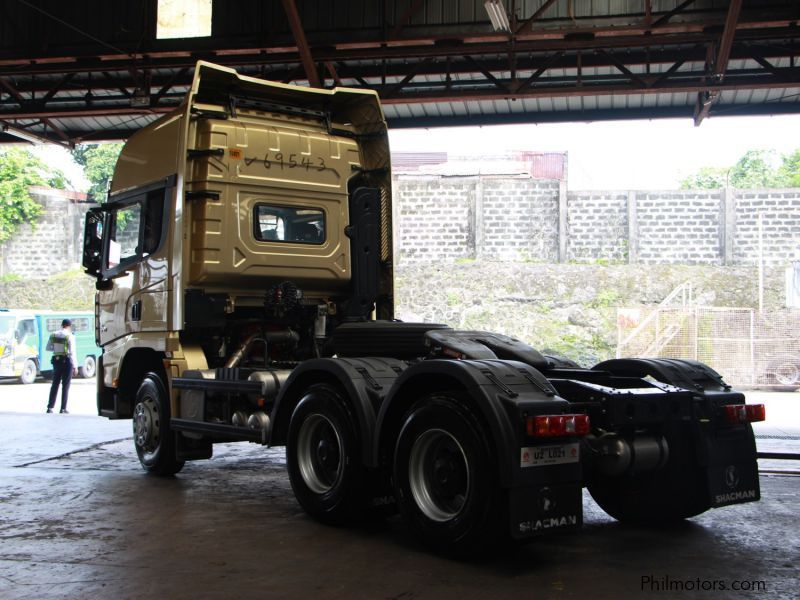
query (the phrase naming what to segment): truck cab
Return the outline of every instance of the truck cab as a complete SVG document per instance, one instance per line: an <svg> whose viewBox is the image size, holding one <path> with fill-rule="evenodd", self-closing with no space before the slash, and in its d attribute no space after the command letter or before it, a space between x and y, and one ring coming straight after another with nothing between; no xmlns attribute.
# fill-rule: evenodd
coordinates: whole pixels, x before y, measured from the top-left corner
<svg viewBox="0 0 800 600"><path fill-rule="evenodd" d="M232 70L200 61L184 105L132 136L122 149L107 201L87 214L83 265L96 282L96 336L103 351L98 364L98 413L111 419L132 419L135 450L145 471L166 476L180 471L186 461L212 458L214 444L234 441L286 447L289 477L297 500L310 515L324 522L339 523L396 509L420 540L440 551L469 552L506 537L519 540L580 527L584 485L605 510L620 520L661 522L690 517L715 506L757 500L759 489L751 422L763 418L763 407L748 405L709 368L689 361L617 360L586 369L557 357L545 356L518 339L489 332L455 330L440 324L398 322L394 318L390 169L386 122L374 91L302 88L241 76Z"/></svg>

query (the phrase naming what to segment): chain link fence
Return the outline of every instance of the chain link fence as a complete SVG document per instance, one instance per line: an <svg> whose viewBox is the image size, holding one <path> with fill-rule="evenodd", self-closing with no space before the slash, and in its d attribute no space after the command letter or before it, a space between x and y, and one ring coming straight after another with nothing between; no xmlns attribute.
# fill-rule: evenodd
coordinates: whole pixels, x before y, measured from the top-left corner
<svg viewBox="0 0 800 600"><path fill-rule="evenodd" d="M655 357L695 359L707 364L720 373L731 386L766 386L777 388L800 387L800 310L761 311L745 308L692 307L687 306L671 307L667 306L652 310L633 308L618 309L618 357Z"/></svg>

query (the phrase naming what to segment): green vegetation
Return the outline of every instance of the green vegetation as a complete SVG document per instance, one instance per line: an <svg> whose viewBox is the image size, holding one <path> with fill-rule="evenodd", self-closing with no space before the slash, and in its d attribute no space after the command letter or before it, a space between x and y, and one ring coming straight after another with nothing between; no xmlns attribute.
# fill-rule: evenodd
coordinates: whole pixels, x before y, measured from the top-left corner
<svg viewBox="0 0 800 600"><path fill-rule="evenodd" d="M792 153L783 157L781 165L778 170L778 175L782 184L788 187L800 187L800 149L797 149Z"/></svg>
<svg viewBox="0 0 800 600"><path fill-rule="evenodd" d="M22 276L15 273L8 273L0 276L0 285L17 282L23 280Z"/></svg>
<svg viewBox="0 0 800 600"><path fill-rule="evenodd" d="M105 201L110 182L113 176L115 165L122 148L123 144L118 143L114 144L81 144L71 151L75 161L84 168L85 174L92 184L88 193L91 200L101 203Z"/></svg>
<svg viewBox="0 0 800 600"><path fill-rule="evenodd" d="M55 275L47 279L26 279L14 274L9 274L0 277L0 307L9 308L47 309L60 310L90 310L93 305L95 288L93 280L77 269Z"/></svg>
<svg viewBox="0 0 800 600"><path fill-rule="evenodd" d="M620 304L621 298L617 290L613 289L604 289L599 292L595 298L588 303L588 307L596 309L601 308L609 308L617 306Z"/></svg>
<svg viewBox="0 0 800 600"><path fill-rule="evenodd" d="M26 149L17 147L0 150L0 243L11 238L21 224L26 223L35 224L36 219L41 215L42 209L39 203L31 197L28 189L32 186L47 186L65 190L69 182L61 171L50 168Z"/></svg>
<svg viewBox="0 0 800 600"><path fill-rule="evenodd" d="M680 184L681 189L714 189L729 187L744 189L755 188L800 187L800 148L792 153L779 158L773 150L749 150L732 166L728 168L721 167L701 167L698 171L682 180Z"/></svg>

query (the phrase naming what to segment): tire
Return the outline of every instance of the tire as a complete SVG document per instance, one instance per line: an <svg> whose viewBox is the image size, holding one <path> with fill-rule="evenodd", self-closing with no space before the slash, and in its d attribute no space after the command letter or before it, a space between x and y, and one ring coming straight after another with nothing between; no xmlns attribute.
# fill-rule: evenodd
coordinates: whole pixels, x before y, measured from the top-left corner
<svg viewBox="0 0 800 600"><path fill-rule="evenodd" d="M185 462L176 459L176 440L169 424L170 416L169 397L161 377L154 373L148 373L144 378L137 392L133 412L133 424L134 444L141 465L149 473L160 475L173 475L183 468Z"/></svg>
<svg viewBox="0 0 800 600"><path fill-rule="evenodd" d="M464 403L459 402L459 394L432 394L418 401L406 415L395 448L393 469L395 492L400 511L407 526L418 539L435 550L461 555L468 555L491 548L508 537L507 504L498 480L494 455L481 422Z"/></svg>
<svg viewBox="0 0 800 600"><path fill-rule="evenodd" d="M31 359L27 359L24 364L22 372L20 376L20 382L23 384L31 384L35 382L38 373L38 369L37 365L35 361Z"/></svg>
<svg viewBox="0 0 800 600"><path fill-rule="evenodd" d="M594 501L609 515L620 522L649 526L663 526L701 514L710 508L704 473L698 465L691 447L677 435L669 438L670 456L668 462L662 469L650 473L616 476L594 476L586 485Z"/></svg>
<svg viewBox="0 0 800 600"><path fill-rule="evenodd" d="M79 368L80 376L86 379L90 379L94 377L96 373L96 361L95 357L91 355L87 355L84 360L83 366Z"/></svg>
<svg viewBox="0 0 800 600"><path fill-rule="evenodd" d="M315 384L308 389L293 412L289 426L286 451L288 473L295 497L306 512L315 519L328 524L340 524L355 520L366 505L366 477L361 454L359 438L353 419L340 392L329 384Z"/></svg>
<svg viewBox="0 0 800 600"><path fill-rule="evenodd" d="M773 381L771 390L775 391L790 392L796 391L800 386L800 357L791 355L786 355L772 361L767 368L768 375Z"/></svg>

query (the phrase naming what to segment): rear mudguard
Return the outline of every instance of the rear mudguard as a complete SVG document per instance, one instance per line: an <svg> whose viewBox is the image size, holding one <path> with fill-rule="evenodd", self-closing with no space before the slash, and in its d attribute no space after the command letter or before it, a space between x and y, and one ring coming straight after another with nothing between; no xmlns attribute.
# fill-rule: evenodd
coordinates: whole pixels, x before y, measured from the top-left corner
<svg viewBox="0 0 800 600"><path fill-rule="evenodd" d="M581 469L577 439L563 438L544 446L548 448L568 448L575 451L569 461L557 464L537 465L529 455L543 447L526 447L525 432L525 417L540 414L561 414L570 412L570 403L556 395L555 389L538 370L522 362L507 360L442 360L424 361L411 366L397 379L382 405L377 417L371 466L390 469L396 441L406 413L421 398L433 392L459 391L483 422L493 446L500 485L508 491L510 533L513 537L523 538L552 529L564 530L580 527L582 520Z"/></svg>
<svg viewBox="0 0 800 600"><path fill-rule="evenodd" d="M306 361L294 369L279 393L271 414L272 424L269 446L285 445L292 413L307 389L312 385L319 383L333 383L344 391L357 425L362 448L362 457L371 457L374 443L375 422L378 411L392 385L406 367L406 362L390 358L321 358Z"/></svg>
<svg viewBox="0 0 800 600"><path fill-rule="evenodd" d="M681 443L693 445L697 464L704 472L705 494L709 508L738 503L760 500L760 492L755 441L752 428L749 424L735 425L722 425L722 407L729 404L741 404L745 402L744 395L731 389L718 373L703 363L687 360L648 358L644 359L614 359L599 364L593 369L610 372L615 375L638 377L652 377L657 380L693 392L692 420L679 428L688 439L673 438L668 441L672 444Z"/></svg>

